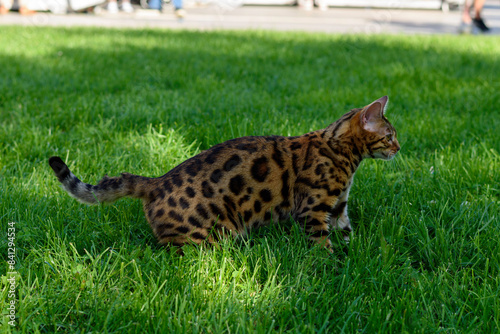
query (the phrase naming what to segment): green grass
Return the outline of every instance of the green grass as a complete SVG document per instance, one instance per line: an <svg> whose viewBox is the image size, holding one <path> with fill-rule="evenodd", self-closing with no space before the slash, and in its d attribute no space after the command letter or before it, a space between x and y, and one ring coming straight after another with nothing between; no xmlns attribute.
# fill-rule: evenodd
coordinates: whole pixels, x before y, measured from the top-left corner
<svg viewBox="0 0 500 334"><path fill-rule="evenodd" d="M499 38L452 36L426 37L337 35L258 32L197 32L148 30L67 29L3 27L0 36L0 202L1 231L0 254L8 258L7 223L16 221L17 327L10 327L4 315L0 325L3 332L44 333L225 333L438 333L492 333L500 331L500 134ZM283 224L254 231L246 240L227 240L218 250L187 247L183 257L157 246L137 200L123 199L110 206L87 207L70 198L59 186L46 161L52 155L61 155L78 177L93 184L105 174L114 175L124 172L157 177L187 158L221 141L244 135L297 135L327 126L350 108L359 107L387 94L391 100L387 115L397 129L402 149L395 161L364 161L356 176L348 204L355 231L348 255L332 256L318 247L311 247L295 224ZM7 314L9 268L4 264L0 266L2 313Z"/></svg>

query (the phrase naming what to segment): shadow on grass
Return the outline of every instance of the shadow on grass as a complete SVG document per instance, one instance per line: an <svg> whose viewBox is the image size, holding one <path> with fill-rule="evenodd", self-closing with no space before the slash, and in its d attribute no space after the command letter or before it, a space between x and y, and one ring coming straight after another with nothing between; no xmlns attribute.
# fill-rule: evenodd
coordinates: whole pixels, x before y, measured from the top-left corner
<svg viewBox="0 0 500 334"><path fill-rule="evenodd" d="M497 126L494 104L498 99L495 75L500 69L493 52L482 52L491 43L484 39L469 49L455 45L460 39L449 37L422 37L342 36L229 32L203 33L154 30L46 29L54 38L37 57L0 54L0 62L10 65L0 69L2 76L0 107L14 110L22 104L23 111L20 116L43 126L61 131L70 131L78 124L93 125L102 118L113 120L113 127L126 131L135 130L162 123L167 127L183 127L188 143L197 140L204 149L218 142L237 136L256 134L298 134L327 125L348 109L364 105L384 94L392 96L390 114L409 149L424 148L432 150L444 143L458 144ZM430 136L442 136L439 140L417 136L424 130ZM290 123L280 128L285 119ZM11 117L20 117L16 111ZM470 138L463 138L465 131Z"/></svg>

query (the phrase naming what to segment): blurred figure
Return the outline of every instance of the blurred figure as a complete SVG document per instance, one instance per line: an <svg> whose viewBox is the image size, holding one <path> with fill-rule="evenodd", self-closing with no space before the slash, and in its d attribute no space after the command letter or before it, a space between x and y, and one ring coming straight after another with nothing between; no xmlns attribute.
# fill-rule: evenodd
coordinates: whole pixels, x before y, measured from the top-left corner
<svg viewBox="0 0 500 334"><path fill-rule="evenodd" d="M183 0L173 0L172 3L173 3L175 15L179 18L184 18L186 14L186 12L183 8ZM156 9L161 11L162 9L163 0L150 0L149 3L149 8L152 9Z"/></svg>
<svg viewBox="0 0 500 334"><path fill-rule="evenodd" d="M315 0L317 1L311 0L299 0L298 2L299 8L301 8L303 10L309 11L313 10L315 2L318 7L319 10L324 11L328 10L328 6L326 0Z"/></svg>
<svg viewBox="0 0 500 334"><path fill-rule="evenodd" d="M481 12L485 3L485 0L466 0L464 6L464 10L462 16L462 21L459 30L460 33L464 34L468 34L472 33L474 27L478 28L483 34L490 30L485 24L481 16ZM472 18L470 13L472 6L474 9L474 18Z"/></svg>
<svg viewBox="0 0 500 334"><path fill-rule="evenodd" d="M4 15L8 13L12 7L13 1L14 0L0 0L0 15ZM19 13L22 15L31 15L35 14L35 11L28 9L23 0L19 0L18 2L19 6Z"/></svg>
<svg viewBox="0 0 500 334"><path fill-rule="evenodd" d="M119 7L117 1L118 0L109 0L107 7L107 11L112 14L115 14L119 12ZM121 3L121 10L126 13L131 13L134 11L132 6L130 2L130 0L122 0Z"/></svg>

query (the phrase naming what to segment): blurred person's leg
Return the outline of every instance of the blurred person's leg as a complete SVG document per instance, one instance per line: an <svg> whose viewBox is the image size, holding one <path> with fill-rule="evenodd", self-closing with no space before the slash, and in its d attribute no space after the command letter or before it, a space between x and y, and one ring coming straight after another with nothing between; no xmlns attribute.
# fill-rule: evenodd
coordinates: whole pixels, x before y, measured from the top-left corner
<svg viewBox="0 0 500 334"><path fill-rule="evenodd" d="M150 9L154 9L161 10L162 8L162 0L150 0L148 3L148 5Z"/></svg>
<svg viewBox="0 0 500 334"><path fill-rule="evenodd" d="M183 0L173 0L173 4L175 13L177 17L182 18L187 14L183 8Z"/></svg>
<svg viewBox="0 0 500 334"><path fill-rule="evenodd" d="M36 12L30 9L26 6L25 1L21 0L18 1L19 5L19 13L22 15L34 15Z"/></svg>
<svg viewBox="0 0 500 334"><path fill-rule="evenodd" d="M123 12L130 13L132 13L134 11L132 6L130 2L130 0L122 0L121 4L121 8Z"/></svg>
<svg viewBox="0 0 500 334"><path fill-rule="evenodd" d="M464 9L462 13L462 22L467 23L465 24L470 24L472 23L472 19L470 15L470 12L472 5L475 2L472 0L466 0L464 4Z"/></svg>
<svg viewBox="0 0 500 334"><path fill-rule="evenodd" d="M10 10L12 6L12 0L0 0L0 14L3 15L7 14Z"/></svg>
<svg viewBox="0 0 500 334"><path fill-rule="evenodd" d="M7 14L10 10L12 8L13 2L12 0L1 0L0 3L0 14L3 15ZM19 5L19 13L22 15L32 15L36 13L32 10L27 7L24 1L20 0L18 1Z"/></svg>
<svg viewBox="0 0 500 334"><path fill-rule="evenodd" d="M119 9L118 10L118 5L117 0L109 0L108 3L107 7L107 11L112 14L114 14L118 13Z"/></svg>
<svg viewBox="0 0 500 334"><path fill-rule="evenodd" d="M485 3L485 0L466 0L464 6L464 10L462 14L462 22L458 32L463 33L471 33L473 26L477 27L481 32L486 32L490 30L485 24L481 16L481 13ZM472 8L474 8L474 19L470 13Z"/></svg>
<svg viewBox="0 0 500 334"><path fill-rule="evenodd" d="M480 15L485 3L485 0L475 0L474 3L475 17L478 18L481 16L482 15Z"/></svg>
<svg viewBox="0 0 500 334"><path fill-rule="evenodd" d="M481 12L484 6L485 2L485 0L475 0L474 3L474 7L475 15L473 19L472 20L473 24L483 32L486 32L490 30L485 24L481 16Z"/></svg>

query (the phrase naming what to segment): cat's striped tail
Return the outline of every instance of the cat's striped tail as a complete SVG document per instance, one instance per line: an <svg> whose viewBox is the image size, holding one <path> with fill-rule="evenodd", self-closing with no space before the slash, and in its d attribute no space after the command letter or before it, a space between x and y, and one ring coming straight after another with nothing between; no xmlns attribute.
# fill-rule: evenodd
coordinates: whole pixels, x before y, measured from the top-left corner
<svg viewBox="0 0 500 334"><path fill-rule="evenodd" d="M85 183L78 179L70 170L60 157L54 156L49 159L49 165L54 171L63 188L73 197L83 203L90 204L96 204L106 202L113 202L123 197L130 196L130 197L141 198L145 196L147 187L153 179L126 173L122 173L119 177L105 177L99 181L98 185L93 185Z"/></svg>

